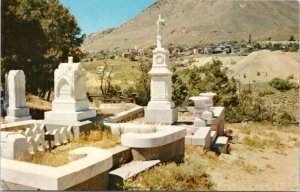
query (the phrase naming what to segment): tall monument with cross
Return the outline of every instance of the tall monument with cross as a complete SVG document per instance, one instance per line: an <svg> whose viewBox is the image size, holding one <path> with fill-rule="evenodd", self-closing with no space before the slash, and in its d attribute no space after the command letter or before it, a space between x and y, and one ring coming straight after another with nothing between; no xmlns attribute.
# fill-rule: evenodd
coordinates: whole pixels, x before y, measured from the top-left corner
<svg viewBox="0 0 300 192"><path fill-rule="evenodd" d="M174 103L172 100L172 79L171 81L172 73L169 63L169 51L162 47L163 39L163 29L165 25L165 21L160 14L157 23L157 46L153 52L153 62L152 67L149 73L151 77L151 99L145 111L145 123L153 123L172 124L177 121L178 117L178 113Z"/></svg>

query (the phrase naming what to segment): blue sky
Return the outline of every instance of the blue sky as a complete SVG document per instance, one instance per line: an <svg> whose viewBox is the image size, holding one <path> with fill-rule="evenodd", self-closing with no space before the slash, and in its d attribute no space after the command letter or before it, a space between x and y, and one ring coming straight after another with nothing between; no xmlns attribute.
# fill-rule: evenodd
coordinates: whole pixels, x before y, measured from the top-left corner
<svg viewBox="0 0 300 192"><path fill-rule="evenodd" d="M157 0L59 0L63 5L69 8L71 13L75 16L83 33L89 34L93 32L99 31L108 28L113 27L117 27L129 20L140 13L143 10L149 6Z"/></svg>

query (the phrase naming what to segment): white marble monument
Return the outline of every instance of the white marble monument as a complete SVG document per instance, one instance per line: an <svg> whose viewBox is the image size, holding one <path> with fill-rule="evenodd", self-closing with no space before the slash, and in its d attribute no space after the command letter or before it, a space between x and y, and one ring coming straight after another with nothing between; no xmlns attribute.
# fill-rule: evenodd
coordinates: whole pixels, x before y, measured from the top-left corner
<svg viewBox="0 0 300 192"><path fill-rule="evenodd" d="M178 116L177 109L172 99L172 82L171 78L172 76L172 72L169 65L169 51L162 47L163 35L163 27L165 23L164 19L161 18L160 14L157 23L157 46L153 52L153 61L152 68L149 73L151 77L151 99L145 111L145 123L154 123L171 124L177 121Z"/></svg>
<svg viewBox="0 0 300 192"><path fill-rule="evenodd" d="M73 122L88 119L96 116L96 111L93 109L89 109L89 102L86 95L86 73L83 69L80 63L73 63L73 58L69 57L68 63L61 63L55 71L54 77L55 79L55 85L54 87L55 97L52 103L52 111L45 113L45 121L69 121Z"/></svg>
<svg viewBox="0 0 300 192"><path fill-rule="evenodd" d="M8 97L8 108L6 109L7 113L7 115L5 118L5 122L8 122L7 123L20 121L32 119L29 113L29 109L26 104L25 87L25 76L23 71L21 70L10 70L9 73L7 81Z"/></svg>

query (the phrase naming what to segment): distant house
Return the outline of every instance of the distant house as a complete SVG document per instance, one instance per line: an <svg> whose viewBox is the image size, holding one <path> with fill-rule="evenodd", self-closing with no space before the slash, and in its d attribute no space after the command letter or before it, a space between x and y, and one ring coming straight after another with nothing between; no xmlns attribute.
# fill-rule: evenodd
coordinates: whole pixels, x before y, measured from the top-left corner
<svg viewBox="0 0 300 192"><path fill-rule="evenodd" d="M204 53L204 49L202 48L194 48L193 50L193 54L196 54L194 55L199 54L203 54Z"/></svg>
<svg viewBox="0 0 300 192"><path fill-rule="evenodd" d="M122 53L122 57L124 58L128 58L132 56L134 57L140 55L140 51L136 49L128 49L128 50Z"/></svg>
<svg viewBox="0 0 300 192"><path fill-rule="evenodd" d="M208 55L212 54L213 50L212 51L212 47L205 47L203 51L205 55L206 54Z"/></svg>
<svg viewBox="0 0 300 192"><path fill-rule="evenodd" d="M128 49L128 52L131 53L132 56L138 56L140 53L140 51L136 49Z"/></svg>
<svg viewBox="0 0 300 192"><path fill-rule="evenodd" d="M179 54L183 52L183 49L179 48L173 48L175 49L171 50L171 53L174 54Z"/></svg>
<svg viewBox="0 0 300 192"><path fill-rule="evenodd" d="M123 52L122 55L123 58L128 58L133 55L130 54L132 53L127 52Z"/></svg>

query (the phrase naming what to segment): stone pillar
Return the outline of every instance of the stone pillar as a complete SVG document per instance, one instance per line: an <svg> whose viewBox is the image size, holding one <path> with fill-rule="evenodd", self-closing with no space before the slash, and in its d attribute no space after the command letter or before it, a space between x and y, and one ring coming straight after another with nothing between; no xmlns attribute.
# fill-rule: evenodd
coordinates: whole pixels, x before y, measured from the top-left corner
<svg viewBox="0 0 300 192"><path fill-rule="evenodd" d="M64 121L62 122L70 121L74 122L83 120L91 118L96 116L96 111L93 109L89 109L89 102L86 95L86 73L82 67L80 63L73 63L73 58L69 57L68 63L61 63L55 71L54 78L54 87L55 97L52 103L52 111L48 112L45 112L45 119L46 123L53 121Z"/></svg>
<svg viewBox="0 0 300 192"><path fill-rule="evenodd" d="M177 121L178 117L177 109L172 99L172 82L171 78L172 76L172 72L169 65L169 51L163 48L161 43L163 38L162 31L162 26L164 25L164 21L160 15L156 25L158 26L157 33L157 48L153 52L153 61L152 68L149 73L151 77L151 99L145 111L145 123L154 123L171 124Z"/></svg>
<svg viewBox="0 0 300 192"><path fill-rule="evenodd" d="M23 71L21 70L11 70L9 73L7 81L8 97L8 107L6 110L8 115L4 118L7 123L20 121L32 119L29 113L29 109L26 104L25 85L25 76Z"/></svg>

